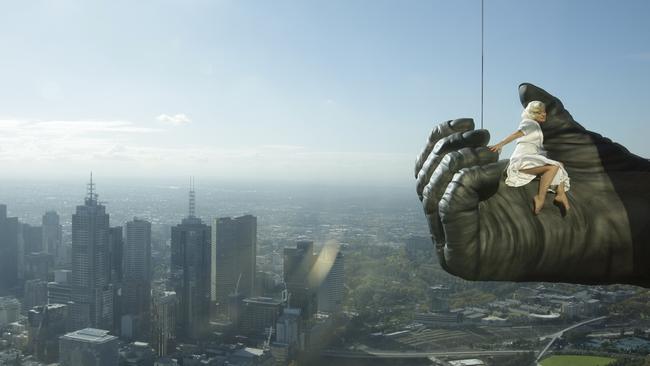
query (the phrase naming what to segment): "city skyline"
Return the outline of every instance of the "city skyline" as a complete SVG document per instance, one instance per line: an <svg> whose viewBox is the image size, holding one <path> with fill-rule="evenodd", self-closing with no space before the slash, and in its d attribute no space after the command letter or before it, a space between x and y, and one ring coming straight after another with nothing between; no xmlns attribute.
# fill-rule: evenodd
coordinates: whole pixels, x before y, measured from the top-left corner
<svg viewBox="0 0 650 366"><path fill-rule="evenodd" d="M57 344L61 365L77 365L84 356L114 366L116 358L152 362L166 355L176 359L216 360L227 356L235 365L243 354L257 356L254 364L265 365L273 359L279 364L329 364L333 358L358 358L368 346L378 350L387 361L413 355L413 350L433 352L444 359L434 365L449 366L448 360L471 349L487 365L501 365L500 361L488 363L493 352L501 353L516 366L519 358L528 360L546 344L548 349L558 338L540 341L540 333L561 332L589 323L596 326L593 336L604 329L615 335L616 358L630 357L630 353L650 349L650 329L642 315L634 330L611 331L621 320L613 310L645 293L634 286L583 286L543 283L495 283L466 281L446 273L436 264L429 236L414 236L403 210L385 210L387 203L354 205L331 212L318 204L310 207L308 196L294 197L291 206L276 205L275 201L255 200L258 212L269 210L279 219L257 239L254 228L257 216L225 217L211 221L215 226L204 225L195 209L205 204L190 185L189 203L177 208L186 217L176 226L159 226L155 237L150 223L136 218L124 224L124 243L118 244L123 228L110 226L108 212L122 211L100 204L94 179L88 186L86 198L73 215L73 238L63 235L63 248L73 243L71 264L40 266L49 253L24 253L11 236L21 237L19 232L6 231L7 221L0 228L0 247L17 246L16 258L24 258L25 267L18 266L18 283L25 283L23 296L20 286L5 290L0 299L0 328L19 329L9 338L10 348L0 351L0 364L21 349L25 360L34 355L39 361L56 358ZM216 302L210 299L211 288L207 274L211 276L210 233L217 227L216 237L235 245L250 262L250 235L258 248L255 262L258 295L245 295L242 288L228 297L228 318L210 312ZM133 334L132 327L141 327L133 314L131 325L115 315L134 313L132 292L127 289L147 276L147 256L155 268L150 290L137 291L137 296L151 294L151 329L142 338ZM89 292L75 285L86 266L98 275L98 285L108 282L108 288L93 286L92 292L105 299L91 303L79 302ZM26 232L38 232L41 227L28 225L9 217L23 231L22 242L30 248L46 250L46 240ZM77 329L89 325L74 321L86 318L84 308L102 308L106 319L100 329ZM317 228L325 228L327 234L339 232L340 247L327 244L318 251L311 239L322 238ZM565 335L556 345L572 352L581 349L580 340ZM236 235L222 230L237 220L244 223ZM524 351L511 351L508 343L520 339ZM238 268L228 267L231 276L223 282L230 287ZM385 222L398 231L375 232ZM115 299L111 313L105 302L112 293ZM126 197L127 205L139 205L138 199ZM169 242L159 235L162 230L172 234ZM6 206L0 204L0 217L5 218ZM101 254L88 256L84 246ZM609 348L597 343L596 353ZM46 209L37 208L42 220ZM110 259L90 262L89 257ZM296 241L296 232L306 235ZM20 308L30 316L20 317ZM28 340L27 347L21 345L20 340ZM156 251L149 251L156 241Z"/></svg>

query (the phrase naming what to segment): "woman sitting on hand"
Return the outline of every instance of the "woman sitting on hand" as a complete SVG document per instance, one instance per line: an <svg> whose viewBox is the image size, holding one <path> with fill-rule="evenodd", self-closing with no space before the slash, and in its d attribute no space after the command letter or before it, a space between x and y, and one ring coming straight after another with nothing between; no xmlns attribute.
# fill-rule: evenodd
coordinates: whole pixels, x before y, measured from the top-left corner
<svg viewBox="0 0 650 366"><path fill-rule="evenodd" d="M517 131L513 133L497 144L489 147L492 152L500 152L503 146L516 139L517 144L511 156L507 172L506 185L514 187L523 186L533 180L536 176L540 176L540 182L538 192L533 199L533 211L535 215L539 214L544 206L546 193L550 186L556 186L556 195L554 202L562 207L565 213L571 208L566 193L569 189L570 181L567 173L562 163L546 158L546 153L543 149L543 134L539 124L546 121L545 104L539 101L530 101L522 113L522 120Z"/></svg>

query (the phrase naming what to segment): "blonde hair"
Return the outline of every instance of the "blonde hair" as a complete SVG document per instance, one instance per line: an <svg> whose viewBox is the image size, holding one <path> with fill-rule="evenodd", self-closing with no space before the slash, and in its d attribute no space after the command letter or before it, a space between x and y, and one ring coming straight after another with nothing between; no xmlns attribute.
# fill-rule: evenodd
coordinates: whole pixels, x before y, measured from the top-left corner
<svg viewBox="0 0 650 366"><path fill-rule="evenodd" d="M541 113L545 111L545 104L540 101L530 101L526 107L523 111L521 115L522 118L527 119L538 120L541 115Z"/></svg>

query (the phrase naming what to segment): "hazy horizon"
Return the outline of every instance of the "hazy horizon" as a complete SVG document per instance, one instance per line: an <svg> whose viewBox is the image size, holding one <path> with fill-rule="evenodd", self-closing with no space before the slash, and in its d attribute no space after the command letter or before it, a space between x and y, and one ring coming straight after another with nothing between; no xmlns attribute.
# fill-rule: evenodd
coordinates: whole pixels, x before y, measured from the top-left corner
<svg viewBox="0 0 650 366"><path fill-rule="evenodd" d="M333 184L405 186L413 181L413 163L433 126L450 118L473 117L479 125L480 105L480 1L417 1L398 3L389 1L267 2L245 1L200 1L84 2L76 0L45 1L5 3L0 14L0 42L6 52L0 62L0 100L0 172L16 179L68 178L86 180L91 169L99 177L209 177L241 181L259 180ZM650 6L647 1L546 1L542 7L535 1L494 0L485 3L485 125L496 142L516 128L521 110L516 89L521 82L532 82L559 97L578 122L644 156L650 156L645 102L650 99L650 25L646 19ZM506 159L513 146L504 149Z"/></svg>

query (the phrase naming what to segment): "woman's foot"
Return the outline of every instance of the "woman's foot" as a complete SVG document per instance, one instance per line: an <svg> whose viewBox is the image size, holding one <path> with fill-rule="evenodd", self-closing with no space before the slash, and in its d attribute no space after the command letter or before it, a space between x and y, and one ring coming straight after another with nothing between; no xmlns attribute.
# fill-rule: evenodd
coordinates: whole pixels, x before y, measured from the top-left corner
<svg viewBox="0 0 650 366"><path fill-rule="evenodd" d="M533 213L536 215L538 215L541 211L544 205L545 201L545 197L540 197L536 195L536 196L533 197Z"/></svg>
<svg viewBox="0 0 650 366"><path fill-rule="evenodd" d="M559 206L563 210L562 215L563 213L563 217L570 209L570 205L567 197L565 193L564 195L557 195L554 199L554 203Z"/></svg>

